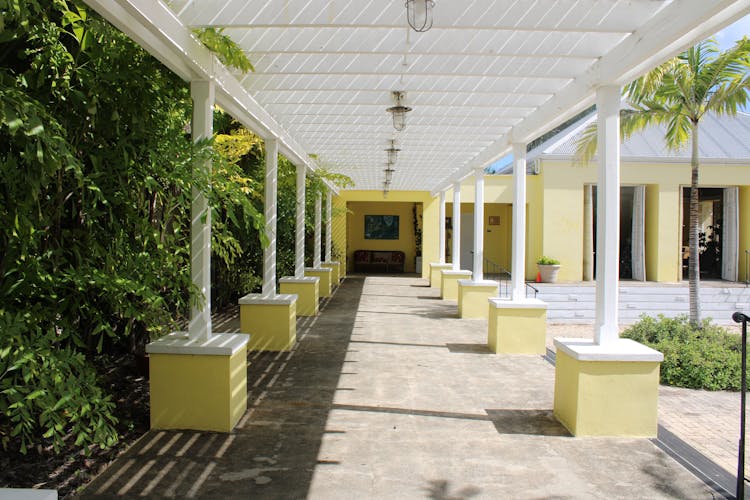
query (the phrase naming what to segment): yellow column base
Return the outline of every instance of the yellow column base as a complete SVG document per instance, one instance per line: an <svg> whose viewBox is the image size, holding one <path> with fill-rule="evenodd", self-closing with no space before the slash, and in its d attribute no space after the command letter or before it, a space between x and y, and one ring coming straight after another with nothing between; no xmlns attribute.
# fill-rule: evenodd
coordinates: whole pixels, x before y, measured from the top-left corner
<svg viewBox="0 0 750 500"><path fill-rule="evenodd" d="M499 284L497 281L485 280L481 281L463 280L457 280L458 292L458 312L460 318L479 319L488 319L488 299L498 296L499 290Z"/></svg>
<svg viewBox="0 0 750 500"><path fill-rule="evenodd" d="M451 270L441 270L441 298L445 300L458 300L458 280L465 279L470 279L472 272L464 270L455 271Z"/></svg>
<svg viewBox="0 0 750 500"><path fill-rule="evenodd" d="M437 288L441 288L442 276L442 270L449 270L452 268L452 264L438 263L430 263L430 287Z"/></svg>
<svg viewBox="0 0 750 500"><path fill-rule="evenodd" d="M189 340L186 333L175 332L147 345L146 350L149 354L150 388L150 424L152 429L185 429L207 431L230 432L247 409L247 351L248 335L219 333L204 341Z"/></svg>
<svg viewBox="0 0 750 500"><path fill-rule="evenodd" d="M250 333L251 337L248 346L248 350L255 351L289 351L296 341L296 311L297 295L276 295L270 298L265 298L259 294L249 294L239 299L240 311L240 331L244 333Z"/></svg>
<svg viewBox="0 0 750 500"><path fill-rule="evenodd" d="M326 262L322 262L320 267L332 269L332 275L331 277L332 287L336 287L339 283L341 278L340 273L340 262L336 261L330 261Z"/></svg>
<svg viewBox="0 0 750 500"><path fill-rule="evenodd" d="M321 298L326 298L331 296L332 292L332 269L330 268L320 267L322 268L305 268L305 276L313 277L317 277L320 279L319 284L319 293Z"/></svg>
<svg viewBox="0 0 750 500"><path fill-rule="evenodd" d="M492 298L489 300L488 337L488 346L491 351L497 354L544 354L546 350L546 318L547 304L538 299L528 299L516 300Z"/></svg>
<svg viewBox="0 0 750 500"><path fill-rule="evenodd" d="M655 437L657 433L657 406L660 362L664 359L661 353L629 339L621 339L601 347L586 339L554 339L557 350L555 374L554 416L575 436L610 436Z"/></svg>
<svg viewBox="0 0 750 500"><path fill-rule="evenodd" d="M279 288L281 294L292 294L297 295L296 316L317 316L319 309L319 279L316 277L304 277L300 278L290 277L284 277L279 280Z"/></svg>

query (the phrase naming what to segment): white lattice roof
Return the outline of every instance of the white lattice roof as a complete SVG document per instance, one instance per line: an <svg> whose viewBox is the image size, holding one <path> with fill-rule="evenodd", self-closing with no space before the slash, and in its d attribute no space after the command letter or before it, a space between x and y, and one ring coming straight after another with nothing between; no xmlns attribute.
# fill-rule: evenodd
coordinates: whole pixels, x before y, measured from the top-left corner
<svg viewBox="0 0 750 500"><path fill-rule="evenodd" d="M707 0L436 0L434 26L427 33L415 33L407 27L404 0L174 0L168 5L158 0L86 0L186 79L213 77L219 82L218 102L262 136L279 136L282 151L294 161L311 164L308 155L313 154L328 168L352 176L358 189L381 189L388 142L395 138L401 151L391 189L439 191L477 168L485 167L508 151L512 141L526 142L591 104L597 85L622 84L750 12L750 1ZM220 68L190 36L190 28L219 26L246 50L257 71L246 75L232 75ZM394 104L391 91L406 91L405 105L412 107L405 130L396 134L386 109Z"/></svg>

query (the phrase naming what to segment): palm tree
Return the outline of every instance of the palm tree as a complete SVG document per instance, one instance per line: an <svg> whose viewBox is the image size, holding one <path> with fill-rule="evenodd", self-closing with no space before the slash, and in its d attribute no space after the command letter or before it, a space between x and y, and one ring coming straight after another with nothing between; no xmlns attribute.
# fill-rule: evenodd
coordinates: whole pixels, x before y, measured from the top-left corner
<svg viewBox="0 0 750 500"><path fill-rule="evenodd" d="M701 314L699 298L700 280L699 251L699 164L698 147L700 122L707 113L733 116L748 103L750 87L750 40L746 37L722 53L713 39L704 41L657 67L625 87L623 92L627 107L621 110L621 135L626 138L652 125L666 126L665 143L670 150L678 150L691 143L691 176L689 222L689 261L688 266L690 306L690 322L699 328L701 324ZM586 160L592 158L596 149L596 130L595 125L585 131L578 143L578 156Z"/></svg>

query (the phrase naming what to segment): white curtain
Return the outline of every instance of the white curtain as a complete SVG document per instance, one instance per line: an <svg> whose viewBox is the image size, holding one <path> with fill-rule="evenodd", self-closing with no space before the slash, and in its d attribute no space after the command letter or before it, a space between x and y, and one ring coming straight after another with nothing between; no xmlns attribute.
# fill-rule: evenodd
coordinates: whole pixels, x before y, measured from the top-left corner
<svg viewBox="0 0 750 500"><path fill-rule="evenodd" d="M738 186L724 188L723 201L723 216L721 240L722 244L722 279L730 281L738 281L738 268L739 246L738 236L739 228L738 197Z"/></svg>
<svg viewBox="0 0 750 500"><path fill-rule="evenodd" d="M645 186L641 185L634 187L633 203L632 222L631 256L632 264L632 280L645 281Z"/></svg>

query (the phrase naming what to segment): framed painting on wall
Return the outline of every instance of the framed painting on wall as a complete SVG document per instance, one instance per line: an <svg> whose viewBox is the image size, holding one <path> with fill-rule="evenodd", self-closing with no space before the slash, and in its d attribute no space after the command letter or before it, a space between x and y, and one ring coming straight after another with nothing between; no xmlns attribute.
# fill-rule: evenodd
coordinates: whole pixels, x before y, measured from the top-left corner
<svg viewBox="0 0 750 500"><path fill-rule="evenodd" d="M399 240L399 216L395 215L365 215L365 239L382 240Z"/></svg>

